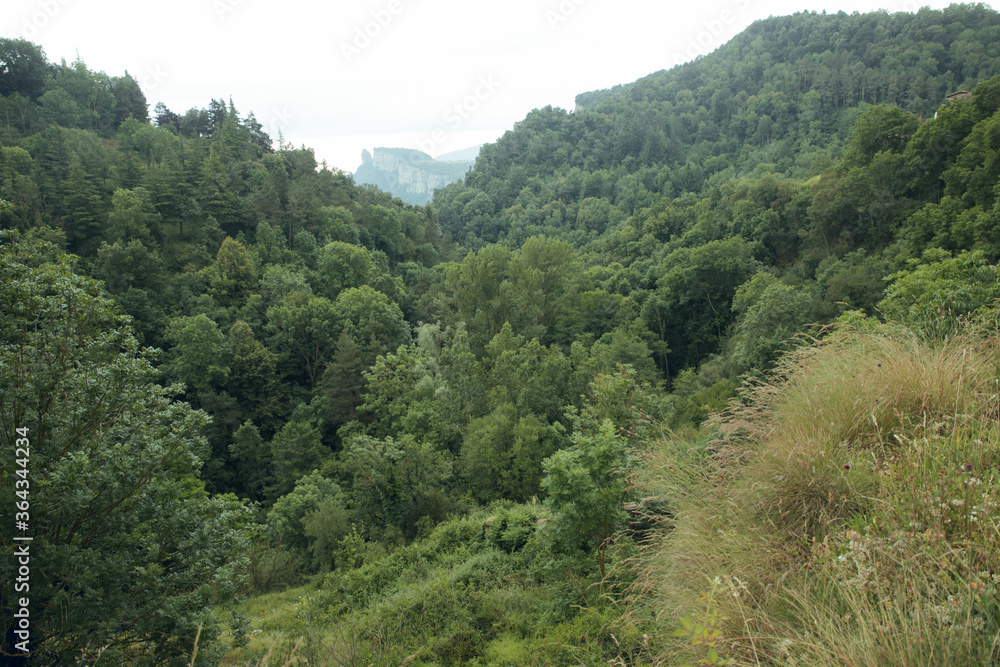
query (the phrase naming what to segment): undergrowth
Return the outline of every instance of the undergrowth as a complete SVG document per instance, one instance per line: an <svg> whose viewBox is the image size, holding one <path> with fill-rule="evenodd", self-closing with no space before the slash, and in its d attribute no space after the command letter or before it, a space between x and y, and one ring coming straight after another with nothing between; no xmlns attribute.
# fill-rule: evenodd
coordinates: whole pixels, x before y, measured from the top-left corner
<svg viewBox="0 0 1000 667"><path fill-rule="evenodd" d="M271 662L279 664L295 649L296 664L331 666L465 665L487 667L598 664L645 665L653 652L638 623L620 623L626 601L622 591L631 584L631 570L624 565L634 554L627 539L613 547L613 564L603 597L596 592L601 588L594 566L581 570L578 562L554 560L538 527L544 516L540 505L505 503L441 524L427 537L356 567L343 567L300 588L253 598L239 608L250 621L248 645L230 652L224 664L258 666L270 653Z"/></svg>

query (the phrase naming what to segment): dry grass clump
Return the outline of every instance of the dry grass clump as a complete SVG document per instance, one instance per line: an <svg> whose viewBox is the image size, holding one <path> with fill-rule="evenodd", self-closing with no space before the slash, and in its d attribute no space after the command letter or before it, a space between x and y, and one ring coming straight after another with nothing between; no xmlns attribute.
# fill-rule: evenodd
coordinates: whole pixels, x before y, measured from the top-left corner
<svg viewBox="0 0 1000 667"><path fill-rule="evenodd" d="M842 330L786 359L770 379L752 384L714 424L719 436L709 447L711 457L699 464L679 455L672 444L660 448L652 463L664 470L663 487L670 487L670 470L684 468L680 483L660 492L672 496L675 515L673 526L655 552L647 579L653 578L664 628L676 627L681 618L696 618L706 590L722 590L713 599L721 618L719 646L738 664L942 664L985 664L996 657L997 615L994 606L996 580L1000 580L1000 530L993 514L994 490L1000 486L1000 438L997 433L998 385L998 337L957 337L932 346L904 332ZM663 656L666 665L694 655L691 647L675 646L677 652Z"/></svg>

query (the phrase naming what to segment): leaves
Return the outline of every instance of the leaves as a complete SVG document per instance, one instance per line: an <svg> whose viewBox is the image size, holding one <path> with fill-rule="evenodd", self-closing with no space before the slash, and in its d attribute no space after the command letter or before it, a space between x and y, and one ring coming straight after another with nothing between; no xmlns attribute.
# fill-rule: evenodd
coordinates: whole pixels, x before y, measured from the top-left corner
<svg viewBox="0 0 1000 667"><path fill-rule="evenodd" d="M246 543L247 509L232 497L209 497L197 476L206 447L201 432L209 417L173 399L179 387L164 388L152 382L157 373L96 281L75 275L65 256L46 264L51 248L42 244L12 241L8 235L0 249L0 268L9 279L0 284L0 333L5 344L0 349L0 440L5 458L14 456L14 426L29 426L31 435L32 563L42 575L31 580L33 654L44 662L57 662L105 647L125 661L146 660L156 664L186 654L186 633L203 621L210 626L203 637L207 645L219 634L210 606L240 588L239 562ZM13 485L2 485L0 517L12 524ZM0 597L5 617L13 617L12 598ZM4 559L4 579L12 578L11 559ZM14 463L8 458L2 467L11 470Z"/></svg>

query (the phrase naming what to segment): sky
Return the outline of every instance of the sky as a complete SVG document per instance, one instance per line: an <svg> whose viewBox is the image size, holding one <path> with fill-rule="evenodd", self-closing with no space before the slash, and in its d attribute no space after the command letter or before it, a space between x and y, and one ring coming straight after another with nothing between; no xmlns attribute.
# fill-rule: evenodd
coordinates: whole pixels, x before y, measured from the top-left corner
<svg viewBox="0 0 1000 667"><path fill-rule="evenodd" d="M118 76L126 71L139 81L151 108L161 101L174 112L207 107L211 99L232 99L241 117L252 111L273 138L309 147L332 168L353 172L360 164L362 150L383 146L416 148L434 156L495 140L533 109L550 105L572 110L576 94L626 83L713 51L758 19L804 11L916 11L921 5L939 9L951 3L909 0L842 0L833 3L804 0L703 0L679 3L658 0L375 0L314 2L303 0L177 0L167 3L149 3L138 0L3 0L0 37L23 38L42 46L50 62L82 60L92 70Z"/></svg>

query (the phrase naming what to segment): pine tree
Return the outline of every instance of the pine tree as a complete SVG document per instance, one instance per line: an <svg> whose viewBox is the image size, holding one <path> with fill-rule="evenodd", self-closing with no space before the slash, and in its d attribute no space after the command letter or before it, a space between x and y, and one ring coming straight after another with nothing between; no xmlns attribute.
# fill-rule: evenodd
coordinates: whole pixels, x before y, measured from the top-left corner
<svg viewBox="0 0 1000 667"><path fill-rule="evenodd" d="M320 384L320 395L328 428L335 429L344 423L356 418L356 410L361 402L361 396L365 383L363 373L365 369L360 350L346 331L342 331L336 343L334 358L327 367Z"/></svg>
<svg viewBox="0 0 1000 667"><path fill-rule="evenodd" d="M69 168L66 180L62 183L63 202L66 212L65 231L72 251L82 254L89 254L99 244L101 237L101 220L104 206L96 186L88 176L76 152L71 152Z"/></svg>

